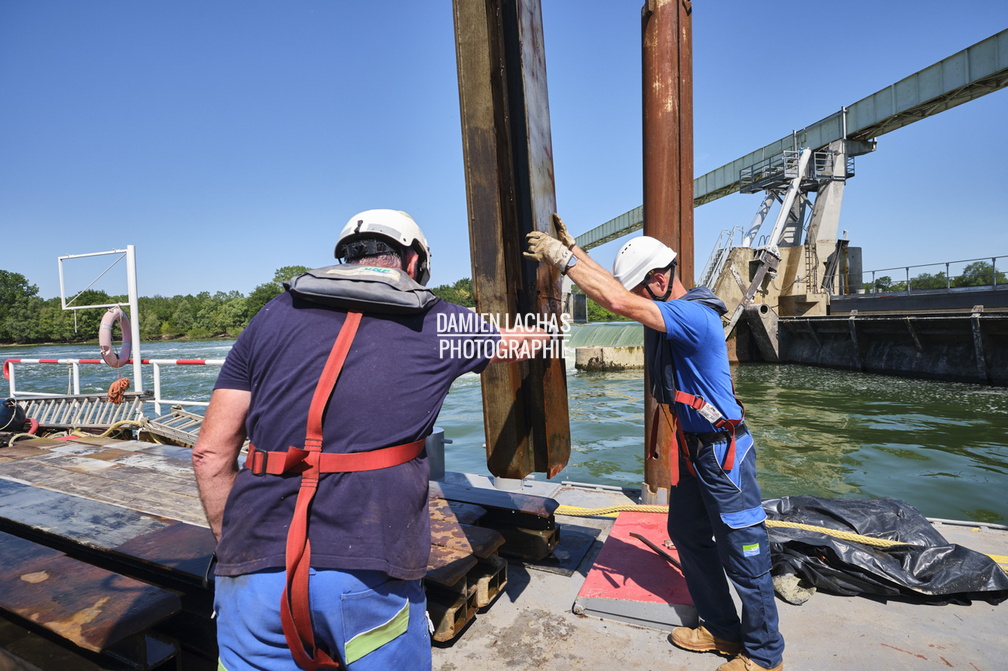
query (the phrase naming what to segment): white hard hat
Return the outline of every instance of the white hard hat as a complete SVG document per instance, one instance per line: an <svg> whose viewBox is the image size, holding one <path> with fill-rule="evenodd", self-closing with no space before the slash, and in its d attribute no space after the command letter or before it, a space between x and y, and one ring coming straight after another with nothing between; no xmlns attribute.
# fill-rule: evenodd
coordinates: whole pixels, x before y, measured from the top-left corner
<svg viewBox="0 0 1008 671"><path fill-rule="evenodd" d="M641 236L631 240L624 245L616 255L613 265L613 275L627 290L631 290L643 282L646 275L650 270L666 268L674 262L677 256L676 252L657 239L649 236Z"/></svg>
<svg viewBox="0 0 1008 671"><path fill-rule="evenodd" d="M342 260L345 256L345 244L358 237L383 237L396 243L403 248L413 248L419 255L416 281L425 286L430 277L430 263L431 253L424 234L410 215L402 211L387 209L372 209L360 213L352 217L344 227L341 232L334 251L335 257Z"/></svg>

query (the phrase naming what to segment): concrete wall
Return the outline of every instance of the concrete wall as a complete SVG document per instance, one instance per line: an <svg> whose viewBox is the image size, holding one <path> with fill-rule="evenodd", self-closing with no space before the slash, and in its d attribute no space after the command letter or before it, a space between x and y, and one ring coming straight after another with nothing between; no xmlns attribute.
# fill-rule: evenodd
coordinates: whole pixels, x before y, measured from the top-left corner
<svg viewBox="0 0 1008 671"><path fill-rule="evenodd" d="M781 318L779 322L780 346L780 361L931 379L969 382L1008 387L1008 314L981 314L971 315L895 316L865 316L805 318ZM756 360L759 351L750 345L748 332L740 332L735 349L740 360Z"/></svg>
<svg viewBox="0 0 1008 671"><path fill-rule="evenodd" d="M963 312L972 313L974 306L981 305L985 311L1008 311L1008 285L996 287L971 287L947 290L918 290L911 293L901 292L839 296L832 297L830 308L830 315L846 315L856 310L860 314L869 313L888 313L917 314L929 312Z"/></svg>
<svg viewBox="0 0 1008 671"><path fill-rule="evenodd" d="M634 369L642 369L644 365L644 348L640 346L617 346L613 347L576 347L575 352L575 366L577 370L596 371L604 371Z"/></svg>

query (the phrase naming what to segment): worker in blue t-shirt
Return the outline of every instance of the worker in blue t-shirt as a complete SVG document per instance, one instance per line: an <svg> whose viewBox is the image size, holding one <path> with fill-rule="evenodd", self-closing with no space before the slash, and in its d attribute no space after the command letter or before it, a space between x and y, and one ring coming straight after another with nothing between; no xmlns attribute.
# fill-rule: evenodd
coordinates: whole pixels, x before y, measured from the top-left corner
<svg viewBox="0 0 1008 671"><path fill-rule="evenodd" d="M232 671L251 669L344 668L354 671L431 668L431 650L423 585L430 549L428 498L429 466L424 446L453 380L468 372L480 373L499 355L519 358L531 348L510 347L512 339L548 341L548 334L499 330L466 308L440 300L425 287L430 275L430 250L422 231L408 214L392 210L369 210L352 217L339 236L334 255L343 263L308 272L290 280L286 291L265 305L238 337L219 374L192 458L200 495L211 529L217 538L214 604L221 668ZM442 324L466 324L464 332L440 333ZM241 467L236 460L247 436L250 453Z"/></svg>
<svg viewBox="0 0 1008 671"><path fill-rule="evenodd" d="M600 267L575 242L558 216L554 215L557 238L541 232L529 233L527 257L556 267L599 305L645 325L645 356L654 398L674 410L681 432L671 466L673 481L669 496L668 532L679 553L685 579L702 623L695 627L676 627L668 637L674 645L688 650L733 656L718 671L783 670L783 639L780 632L772 582L769 544L757 481L753 438L743 422L743 410L734 393L720 317L727 311L723 303L705 286L687 291L676 273L676 253L654 237L640 236L627 242L616 255L612 274ZM725 577L727 573L742 601L741 619L736 611Z"/></svg>

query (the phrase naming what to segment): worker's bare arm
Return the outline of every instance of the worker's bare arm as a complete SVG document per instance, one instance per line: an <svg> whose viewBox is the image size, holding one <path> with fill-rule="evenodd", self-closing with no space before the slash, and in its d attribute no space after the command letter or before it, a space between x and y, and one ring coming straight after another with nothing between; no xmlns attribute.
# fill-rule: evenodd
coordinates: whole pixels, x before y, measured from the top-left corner
<svg viewBox="0 0 1008 671"><path fill-rule="evenodd" d="M211 529L218 541L220 537L224 507L238 471L238 455L246 437L245 424L251 396L250 392L230 389L218 389L213 392L197 442L192 451L192 460L200 497Z"/></svg>

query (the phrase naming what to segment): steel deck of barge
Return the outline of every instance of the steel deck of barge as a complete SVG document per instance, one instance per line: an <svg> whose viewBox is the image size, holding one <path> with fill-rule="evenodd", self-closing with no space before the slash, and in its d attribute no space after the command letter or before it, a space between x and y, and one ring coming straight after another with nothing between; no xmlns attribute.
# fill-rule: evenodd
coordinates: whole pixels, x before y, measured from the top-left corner
<svg viewBox="0 0 1008 671"><path fill-rule="evenodd" d="M213 636L206 595L199 587L212 546L183 448L109 439L83 439L79 442L37 440L0 451L0 526L4 531L83 555L101 564L101 554L115 554L141 579L152 575L182 593L182 614L162 628L187 646L206 648ZM491 605L482 609L451 643L434 646L434 668L443 671L470 669L526 669L538 671L609 668L630 669L715 669L723 660L715 655L690 653L673 648L667 641L668 626L641 626L587 612L574 614L575 600L613 525L612 517L556 515L562 538L554 555L542 561L510 561L504 588ZM778 601L786 646L785 661L789 669L910 669L938 667L983 670L1004 668L1006 609L980 600L968 605L924 605L817 593L801 607ZM566 506L591 509L635 504L635 493L606 487L526 480L515 493L549 497ZM939 521L934 524L948 540L991 555L1008 556L1008 529L998 526ZM444 486L481 488L488 485L485 478L448 473ZM674 570L662 564L669 580L675 579Z"/></svg>

